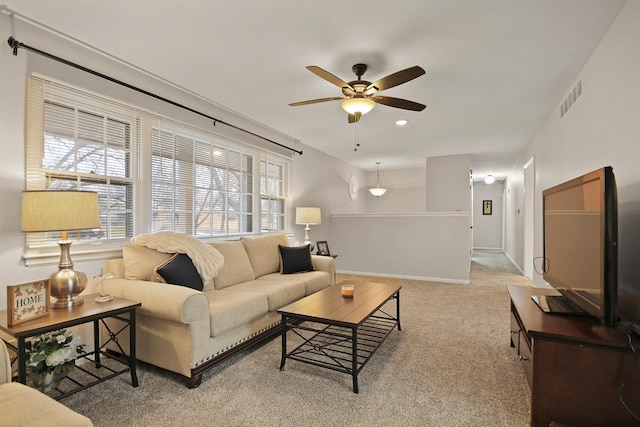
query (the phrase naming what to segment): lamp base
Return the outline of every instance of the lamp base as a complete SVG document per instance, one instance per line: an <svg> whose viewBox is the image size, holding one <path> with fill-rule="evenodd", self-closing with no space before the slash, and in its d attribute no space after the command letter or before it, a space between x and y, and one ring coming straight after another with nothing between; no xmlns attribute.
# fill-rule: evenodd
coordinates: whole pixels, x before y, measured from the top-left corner
<svg viewBox="0 0 640 427"><path fill-rule="evenodd" d="M50 287L53 300L51 306L53 308L69 308L83 304L84 302L82 297L78 295L85 289L87 282L87 277L84 273L75 271L71 268L61 268L50 277Z"/></svg>
<svg viewBox="0 0 640 427"><path fill-rule="evenodd" d="M52 308L69 308L81 305L85 302L81 296L69 296L62 298L55 298L51 305Z"/></svg>

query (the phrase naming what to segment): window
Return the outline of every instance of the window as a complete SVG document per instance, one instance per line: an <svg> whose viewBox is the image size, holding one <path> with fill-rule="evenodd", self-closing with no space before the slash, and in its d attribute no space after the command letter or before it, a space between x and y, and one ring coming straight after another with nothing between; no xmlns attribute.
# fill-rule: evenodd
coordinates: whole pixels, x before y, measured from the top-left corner
<svg viewBox="0 0 640 427"><path fill-rule="evenodd" d="M199 236L209 236L252 233L253 229L253 156L245 153L216 144L213 136L197 136L195 131L190 132L184 129L176 131L154 128L152 132L152 231L169 230Z"/></svg>
<svg viewBox="0 0 640 427"><path fill-rule="evenodd" d="M101 101L94 96L34 77L30 81L27 121L26 166L26 186L28 190L59 189L94 191L98 193L101 216L101 229L77 231L70 237L80 242L73 248L75 253L80 252L88 253L108 250L104 243L131 237L133 232L134 192L135 178L132 173L132 159L135 151L138 122L134 109L116 107L108 100ZM25 259L28 265L53 262L59 255L59 249L56 244L61 236L60 232L27 233Z"/></svg>
<svg viewBox="0 0 640 427"><path fill-rule="evenodd" d="M131 139L132 120L128 122L113 118L105 114L85 111L77 107L45 101L44 108L44 152L41 165L46 174L45 188L55 190L83 190L98 192L101 217L101 229L84 231L79 232L80 239L114 239L130 237L133 229L133 181L130 173Z"/></svg>
<svg viewBox="0 0 640 427"><path fill-rule="evenodd" d="M89 259L103 257L107 251L119 252L123 243L136 234L157 231L173 231L205 238L253 233L257 230L285 230L287 160L266 160L267 153L247 145L110 99L37 77L31 77L30 82L27 118L26 171L26 189L78 189L96 191L99 195L101 215L101 229L77 232L73 237L80 242L73 245L74 259ZM56 262L60 251L56 244L61 233L28 233L25 259L28 265Z"/></svg>
<svg viewBox="0 0 640 427"><path fill-rule="evenodd" d="M286 164L277 162L271 159L264 158L260 163L261 167L260 172L261 221L261 230L265 231L284 230L285 226L286 195L286 175L287 171Z"/></svg>

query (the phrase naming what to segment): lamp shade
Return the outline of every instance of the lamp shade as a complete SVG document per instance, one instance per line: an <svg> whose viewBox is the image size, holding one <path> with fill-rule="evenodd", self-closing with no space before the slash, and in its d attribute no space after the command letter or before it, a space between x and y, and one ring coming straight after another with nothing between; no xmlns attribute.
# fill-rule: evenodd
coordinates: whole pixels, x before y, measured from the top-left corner
<svg viewBox="0 0 640 427"><path fill-rule="evenodd" d="M296 207L296 224L308 224L312 225L321 224L321 209L317 207Z"/></svg>
<svg viewBox="0 0 640 427"><path fill-rule="evenodd" d="M101 227L97 192L58 190L42 191L24 191L22 199L22 231L29 232L64 231L89 229Z"/></svg>
<svg viewBox="0 0 640 427"><path fill-rule="evenodd" d="M374 196L379 197L385 194L387 190L386 188L379 187L369 188L370 193Z"/></svg>
<svg viewBox="0 0 640 427"><path fill-rule="evenodd" d="M375 106L376 102L370 99L366 98L358 97L348 98L341 102L341 106L344 110L351 114L359 113L364 114L372 110Z"/></svg>

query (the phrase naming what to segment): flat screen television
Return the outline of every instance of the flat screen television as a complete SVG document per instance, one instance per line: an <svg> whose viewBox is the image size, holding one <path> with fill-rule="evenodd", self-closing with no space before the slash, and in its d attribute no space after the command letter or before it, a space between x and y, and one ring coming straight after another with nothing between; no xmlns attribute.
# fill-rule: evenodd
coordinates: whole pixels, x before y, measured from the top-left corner
<svg viewBox="0 0 640 427"><path fill-rule="evenodd" d="M575 312L566 314L585 313L596 318L604 324L611 325L617 322L617 287L618 283L617 270L618 261L617 244L618 217L617 212L617 192L613 170L608 166L589 173L543 191L543 203L544 255L545 265L543 277L561 296ZM554 311L552 301L537 301L545 311Z"/></svg>

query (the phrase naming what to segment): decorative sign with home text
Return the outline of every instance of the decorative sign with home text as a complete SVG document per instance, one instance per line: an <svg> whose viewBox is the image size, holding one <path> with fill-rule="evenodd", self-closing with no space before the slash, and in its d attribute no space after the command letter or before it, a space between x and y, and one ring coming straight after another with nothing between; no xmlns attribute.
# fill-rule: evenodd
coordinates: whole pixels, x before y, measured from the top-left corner
<svg viewBox="0 0 640 427"><path fill-rule="evenodd" d="M50 287L49 280L41 280L23 284L7 286L7 321L8 325L14 325L43 316L48 314L50 306Z"/></svg>

